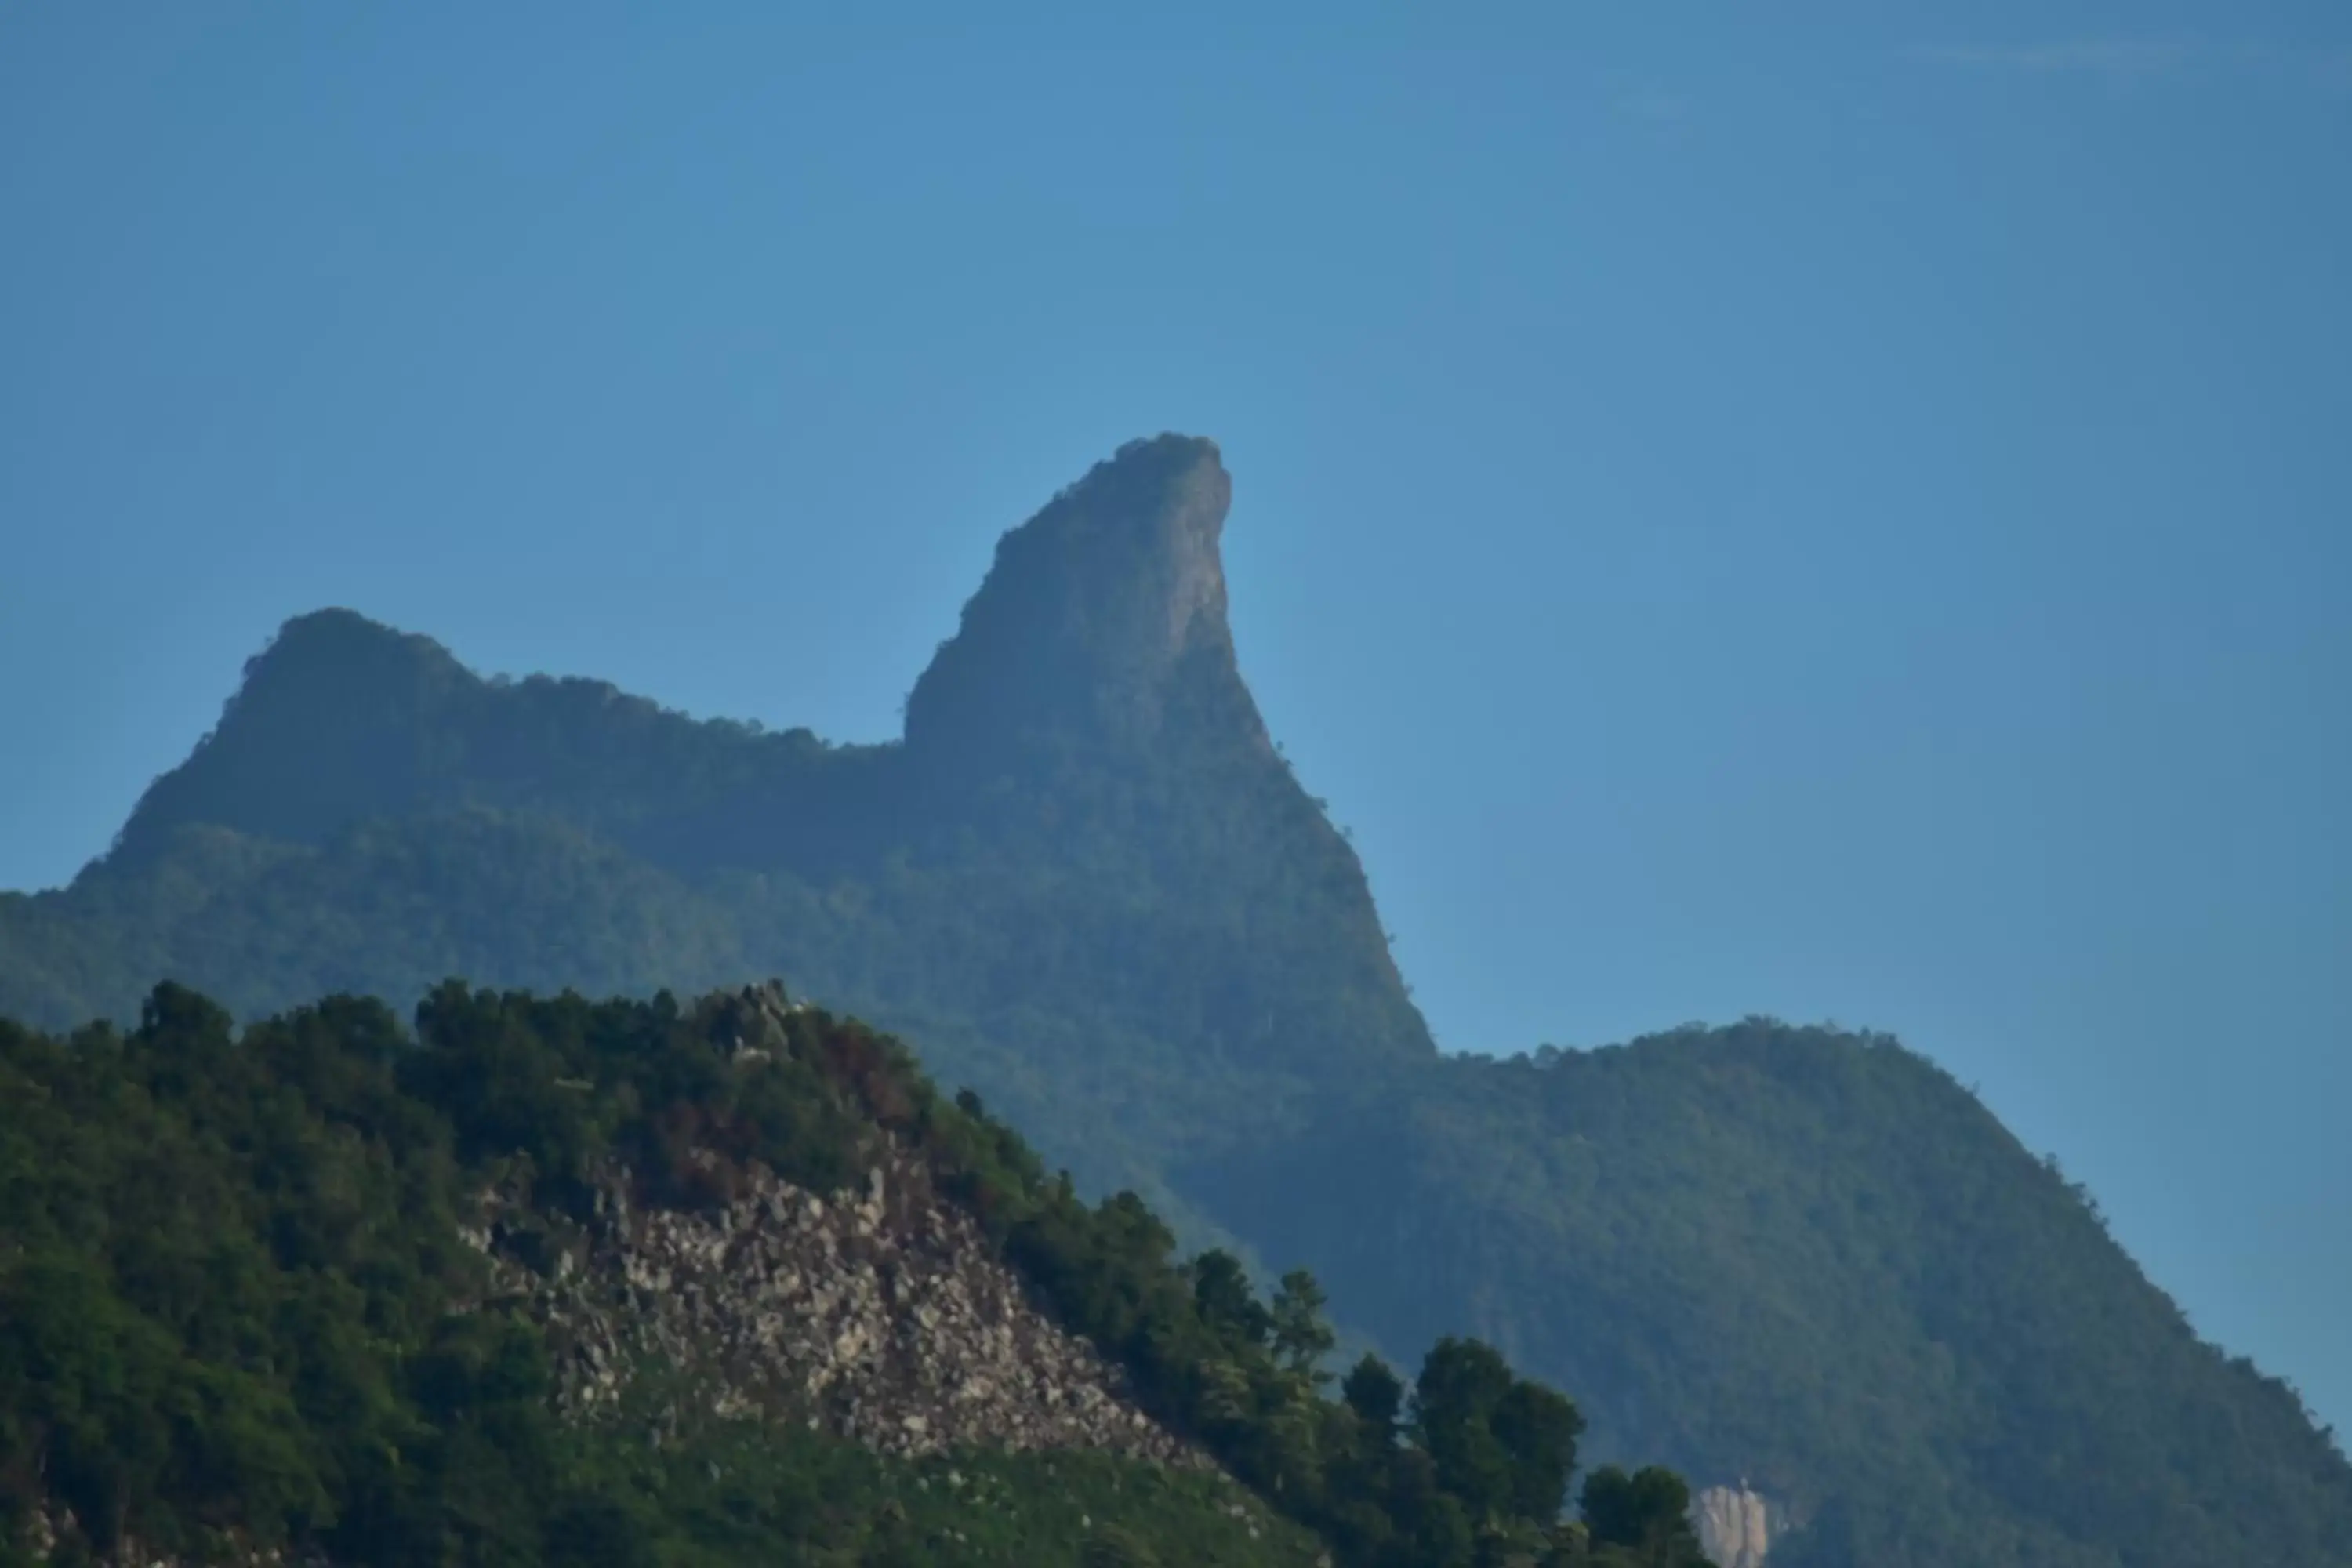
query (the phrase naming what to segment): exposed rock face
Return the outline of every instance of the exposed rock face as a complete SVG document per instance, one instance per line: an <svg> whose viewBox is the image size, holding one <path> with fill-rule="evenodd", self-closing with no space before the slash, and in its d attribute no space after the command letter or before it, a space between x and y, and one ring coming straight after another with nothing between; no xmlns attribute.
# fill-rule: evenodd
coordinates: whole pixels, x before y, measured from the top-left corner
<svg viewBox="0 0 2352 1568"><path fill-rule="evenodd" d="M1175 683L1188 672L1238 687L1219 546L1232 488L1213 442L1166 435L1129 443L1000 541L991 573L963 611L961 627L914 687L907 705L907 742L913 749L990 752L998 744L1055 731L1110 741L1150 736Z"/></svg>
<svg viewBox="0 0 2352 1568"><path fill-rule="evenodd" d="M966 1214L936 1198L910 1162L875 1166L864 1191L820 1196L756 1167L735 1173L740 1191L724 1206L699 1212L649 1208L634 1200L627 1172L615 1169L600 1186L593 1223L547 1246L507 1199L490 1195L488 1226L467 1237L493 1258L500 1289L526 1296L554 1338L566 1407L584 1415L615 1405L630 1384L656 1366L674 1369L694 1404L710 1415L798 1418L890 1455L921 1455L970 1444L1013 1450L1081 1447L1175 1465L1206 1466L1205 1458L1153 1423L1122 1395L1119 1373L1090 1346L1044 1318Z"/></svg>
<svg viewBox="0 0 2352 1568"><path fill-rule="evenodd" d="M1699 1492L1694 1501L1695 1524L1704 1551L1717 1568L1761 1568L1776 1536L1776 1510L1763 1496L1749 1489L1744 1482L1737 1487L1712 1487Z"/></svg>

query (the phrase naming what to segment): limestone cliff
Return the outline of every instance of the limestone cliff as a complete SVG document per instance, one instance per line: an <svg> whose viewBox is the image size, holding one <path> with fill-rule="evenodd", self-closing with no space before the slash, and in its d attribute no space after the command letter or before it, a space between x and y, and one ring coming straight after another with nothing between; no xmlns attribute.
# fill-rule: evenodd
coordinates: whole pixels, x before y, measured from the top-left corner
<svg viewBox="0 0 2352 1568"><path fill-rule="evenodd" d="M1206 1458L1151 1422L1125 1397L1122 1376L1089 1345L1040 1314L964 1212L940 1200L918 1165L896 1152L870 1169L865 1190L824 1195L786 1183L761 1166L730 1173L708 1155L701 1166L737 1189L728 1202L692 1211L643 1203L625 1167L607 1171L584 1226L524 1211L504 1192L485 1194L483 1224L466 1237L491 1258L500 1290L526 1300L558 1347L562 1405L585 1419L622 1407L625 1394L659 1368L674 1402L661 1420L694 1414L798 1419L888 1454L915 1457L972 1445L1009 1450L1082 1447L1178 1466L1206 1468Z"/></svg>
<svg viewBox="0 0 2352 1568"><path fill-rule="evenodd" d="M1000 540L991 573L963 611L960 628L915 685L907 705L906 737L910 751L988 757L1005 745L1060 733L1118 745L1149 742L1181 682L1213 682L1258 743L1266 744L1264 728L1242 687L1231 637L1220 543L1233 489L1215 444L1205 439L1170 435L1129 443Z"/></svg>
<svg viewBox="0 0 2352 1568"><path fill-rule="evenodd" d="M1010 1451L1076 1447L1191 1468L1211 1468L1206 1457L1152 1422L1127 1397L1123 1375L1090 1344L1046 1318L966 1210L937 1193L928 1167L877 1128L877 1153L859 1185L823 1194L782 1179L765 1165L693 1150L688 1188L656 1196L623 1163L605 1163L583 1218L530 1203L514 1181L482 1193L478 1222L461 1234L490 1259L493 1290L547 1326L557 1357L560 1406L588 1420L629 1405L628 1394L653 1394L661 1424L698 1415L798 1420L887 1454L919 1457L970 1445ZM783 1050L796 1005L774 985L745 987L722 1005L738 1071Z"/></svg>
<svg viewBox="0 0 2352 1568"><path fill-rule="evenodd" d="M1743 1483L1734 1487L1718 1486L1701 1489L1694 1499L1693 1516L1704 1551L1717 1568L1762 1568L1775 1539L1786 1526L1773 1504Z"/></svg>

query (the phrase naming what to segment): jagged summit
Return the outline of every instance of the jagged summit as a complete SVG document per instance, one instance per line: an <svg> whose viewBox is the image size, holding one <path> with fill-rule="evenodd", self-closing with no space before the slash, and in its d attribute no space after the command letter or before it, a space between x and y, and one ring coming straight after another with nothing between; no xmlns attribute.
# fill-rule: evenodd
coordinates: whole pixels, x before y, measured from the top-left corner
<svg viewBox="0 0 2352 1568"><path fill-rule="evenodd" d="M1270 761L1273 748L1235 665L1219 545L1232 489L1216 445L1203 438L1168 435L1129 442L1001 539L992 570L907 703L907 739L932 776L952 779L993 773L1005 750L1045 737L1088 745L1163 740L1171 709L1191 715L1178 749ZM581 769L606 765L609 723L620 708L674 734L676 773L711 745L682 734L696 727L599 682L561 681L569 696L541 699L527 721L511 701L434 640L335 606L292 617L250 662L211 736L146 793L109 858L126 863L152 857L181 825L201 823L314 844L358 821L465 803L519 804L549 787L551 769L584 782ZM549 741L551 727L568 738L553 751L522 742L520 731ZM625 816L669 815L675 803L633 807ZM808 804L753 802L755 815ZM662 793L660 777L635 783Z"/></svg>
<svg viewBox="0 0 2352 1568"><path fill-rule="evenodd" d="M1177 681L1188 675L1237 686L1220 543L1233 486L1213 441L1170 434L1129 443L1000 541L989 576L963 611L961 628L918 682L907 705L907 739L911 748L989 748L1009 737L1076 730L1098 739L1153 732Z"/></svg>

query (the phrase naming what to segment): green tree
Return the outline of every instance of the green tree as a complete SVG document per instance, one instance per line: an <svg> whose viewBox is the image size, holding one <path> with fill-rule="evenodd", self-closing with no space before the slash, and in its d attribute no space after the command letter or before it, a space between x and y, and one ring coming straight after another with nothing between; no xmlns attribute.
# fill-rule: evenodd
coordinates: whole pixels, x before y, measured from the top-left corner
<svg viewBox="0 0 2352 1568"><path fill-rule="evenodd" d="M1244 1267L1236 1258L1223 1249L1212 1249L1198 1256L1192 1263L1193 1295L1202 1318L1215 1330L1250 1346L1263 1345L1275 1327L1275 1317L1257 1300Z"/></svg>
<svg viewBox="0 0 2352 1568"><path fill-rule="evenodd" d="M1402 1380L1376 1354L1367 1352L1350 1370L1342 1383L1342 1399L1362 1424L1374 1447L1383 1450L1394 1445L1406 1393Z"/></svg>
<svg viewBox="0 0 2352 1568"><path fill-rule="evenodd" d="M1321 1315L1328 1300L1312 1275L1305 1269L1293 1269L1283 1276L1270 1307L1271 1345L1278 1362L1288 1371L1307 1376L1318 1387L1331 1381L1320 1368L1320 1363L1336 1342L1335 1335Z"/></svg>
<svg viewBox="0 0 2352 1568"><path fill-rule="evenodd" d="M1433 1462L1438 1486L1462 1501L1474 1520L1508 1514L1516 1491L1513 1457L1494 1428L1494 1417L1515 1382L1507 1362L1492 1348L1477 1341L1449 1337L1440 1340L1426 1355L1413 1391L1414 1437Z"/></svg>
<svg viewBox="0 0 2352 1568"><path fill-rule="evenodd" d="M1705 1562L1690 1521L1690 1494L1683 1479L1669 1470L1650 1466L1630 1474L1616 1466L1597 1468L1585 1481L1580 1499L1581 1516L1595 1547L1618 1548L1642 1568L1695 1568Z"/></svg>
<svg viewBox="0 0 2352 1568"><path fill-rule="evenodd" d="M1585 1424L1573 1402L1559 1392L1525 1379L1516 1379L1496 1404L1490 1419L1490 1428L1511 1459L1509 1511L1521 1518L1546 1523L1557 1518L1562 1510L1569 1482L1576 1466L1577 1444Z"/></svg>

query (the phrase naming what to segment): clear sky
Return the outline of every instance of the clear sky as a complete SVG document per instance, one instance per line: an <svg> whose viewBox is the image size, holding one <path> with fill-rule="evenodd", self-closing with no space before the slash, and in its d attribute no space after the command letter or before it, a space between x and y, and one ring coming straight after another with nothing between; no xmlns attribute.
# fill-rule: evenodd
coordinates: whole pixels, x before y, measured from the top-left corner
<svg viewBox="0 0 2352 1568"><path fill-rule="evenodd" d="M245 660L286 616L335 603L437 637L481 669L595 674L686 709L875 740L984 569L995 536L1128 437L1173 428L1217 437L1237 482L1227 553L1244 667L1305 781L1354 832L1418 996L1451 1048L1580 1045L1755 1011L1890 1028L1937 1058L2101 1197L2121 1237L2210 1334L2295 1380L2324 1415L2352 1427L2352 12L2322 5L1516 5L824 7L887 20L814 26L787 5L0 5L0 887L63 882L210 724Z"/></svg>

